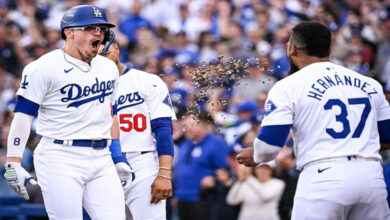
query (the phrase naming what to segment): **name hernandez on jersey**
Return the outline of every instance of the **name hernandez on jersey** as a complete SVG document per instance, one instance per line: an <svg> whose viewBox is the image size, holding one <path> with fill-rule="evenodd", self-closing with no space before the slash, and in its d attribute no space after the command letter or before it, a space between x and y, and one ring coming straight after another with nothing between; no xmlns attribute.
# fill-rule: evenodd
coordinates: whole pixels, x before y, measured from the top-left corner
<svg viewBox="0 0 390 220"><path fill-rule="evenodd" d="M151 151L156 150L155 139L151 127L151 120L167 117L174 119L176 119L172 106L167 86L157 75L151 74L136 69L132 69L126 73L120 76L118 88L118 93L115 100L114 110L118 117L120 129L122 152L128 152Z"/></svg>
<svg viewBox="0 0 390 220"><path fill-rule="evenodd" d="M335 74L325 75L318 79L312 84L311 88L312 89L308 91L308 97L310 97L316 99L320 101L325 93L328 89L334 86L352 86L360 89L360 90L364 92L371 98L372 96L373 95L378 93L375 88L374 88L367 82L363 81L359 78L352 77L347 75L341 76L336 73ZM331 70L331 68L327 69Z"/></svg>
<svg viewBox="0 0 390 220"><path fill-rule="evenodd" d="M294 144L294 152L297 158L297 168L300 169L309 162L326 158L354 155L364 157L374 157L380 159L379 150L378 121L390 119L390 108L385 98L380 84L374 80L341 66L326 61L309 65L297 72L276 83L270 92L266 104L266 115L262 122L262 126L285 125L292 125Z"/></svg>
<svg viewBox="0 0 390 220"><path fill-rule="evenodd" d="M114 100L114 95L119 78L119 73L115 64L110 60L99 55L93 58L90 65L70 56L66 54L60 49L58 49L42 56L37 60L27 65L23 72L22 83L16 94L21 96L39 105L40 105L37 123L37 133L46 137L65 140L80 139L110 139L110 129L112 124L111 109L111 104Z"/></svg>

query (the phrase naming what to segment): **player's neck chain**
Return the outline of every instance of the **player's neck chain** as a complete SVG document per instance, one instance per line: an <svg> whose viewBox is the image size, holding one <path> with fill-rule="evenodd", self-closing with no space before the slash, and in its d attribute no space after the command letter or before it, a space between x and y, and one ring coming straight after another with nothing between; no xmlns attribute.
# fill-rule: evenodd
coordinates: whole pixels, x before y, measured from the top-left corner
<svg viewBox="0 0 390 220"><path fill-rule="evenodd" d="M64 60L70 64L71 64L77 68L81 71L85 73L89 72L92 68L91 66L86 70L84 70L74 63L70 61L66 58L66 53L62 47L61 51L62 50L64 58Z"/></svg>

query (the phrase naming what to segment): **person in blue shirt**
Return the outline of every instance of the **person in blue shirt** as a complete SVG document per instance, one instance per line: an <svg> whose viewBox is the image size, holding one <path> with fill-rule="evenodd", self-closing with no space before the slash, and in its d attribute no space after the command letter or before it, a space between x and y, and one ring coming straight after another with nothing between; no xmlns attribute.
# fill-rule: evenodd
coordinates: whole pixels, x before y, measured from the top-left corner
<svg viewBox="0 0 390 220"><path fill-rule="evenodd" d="M175 195L178 200L178 213L181 220L209 219L211 212L209 201L202 201L199 196L201 185L201 180L207 176L213 176L218 169L228 167L227 161L228 151L228 147L223 138L210 132L210 120L206 113L202 112L196 115L192 114L186 114L184 121L184 133L186 140L179 146L178 161L176 173L176 188Z"/></svg>
<svg viewBox="0 0 390 220"><path fill-rule="evenodd" d="M136 33L137 30L143 27L146 27L152 29L152 27L151 23L140 15L142 8L142 2L138 0L134 1L134 2L129 16L119 22L119 31L126 35L131 44L137 42Z"/></svg>

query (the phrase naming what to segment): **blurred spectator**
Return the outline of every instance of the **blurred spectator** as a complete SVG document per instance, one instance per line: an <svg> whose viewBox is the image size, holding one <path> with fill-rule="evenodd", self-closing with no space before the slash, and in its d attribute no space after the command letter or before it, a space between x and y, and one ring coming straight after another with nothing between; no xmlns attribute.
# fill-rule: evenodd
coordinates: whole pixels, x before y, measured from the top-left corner
<svg viewBox="0 0 390 220"><path fill-rule="evenodd" d="M249 63L248 74L248 78L242 78L237 81L234 86L233 97L233 103L238 103L244 100L248 100L255 101L256 99L256 95L261 92L268 92L271 88L276 82L277 80L273 77L266 74L266 70L263 67L259 66L258 61L254 60L250 60Z"/></svg>
<svg viewBox="0 0 390 220"><path fill-rule="evenodd" d="M21 48L12 41L13 39L8 38L9 35L7 27L3 24L0 23L0 60L4 63L6 63L5 68L7 72L11 73L15 76L17 76L21 75L22 61L24 57L24 56L21 51Z"/></svg>
<svg viewBox="0 0 390 220"><path fill-rule="evenodd" d="M184 134L186 139L179 147L178 160L176 174L176 189L175 196L178 200L178 206L179 216L181 220L187 220L210 219L211 211L210 203L208 200L204 201L201 200L199 195L201 187L201 180L207 176L213 176L216 170L228 166L226 159L228 151L225 141L220 137L211 133L209 129L209 119L205 113L201 113L197 116L192 114L187 115L184 121Z"/></svg>
<svg viewBox="0 0 390 220"><path fill-rule="evenodd" d="M233 220L237 219L239 211L239 205L232 206L227 204L226 199L227 194L232 186L234 179L226 168L222 168L215 171L215 176L208 176L204 177L201 181L201 185L200 196L202 200L209 200L211 196L211 216L210 220Z"/></svg>
<svg viewBox="0 0 390 220"><path fill-rule="evenodd" d="M149 21L144 18L141 16L142 6L142 2L139 0L134 0L132 6L130 13L127 17L120 21L119 26L119 30L126 35L131 44L135 44L136 43L138 39L137 38L136 33L139 28L145 27L152 28L152 26Z"/></svg>
<svg viewBox="0 0 390 220"><path fill-rule="evenodd" d="M284 182L278 179L272 178L272 169L274 165L264 164L255 168L248 168L240 164L236 170L238 179L233 185L227 196L227 204L234 205L241 203L241 207L238 219L241 220L276 220L280 219L278 212L278 204L285 186ZM253 169L256 177L252 176Z"/></svg>
<svg viewBox="0 0 390 220"><path fill-rule="evenodd" d="M137 44L134 45L129 54L129 58L125 60L131 60L134 65L138 67L145 67L148 61L154 58L158 50L158 47L156 38L152 30L145 26L144 27L140 27L135 31L135 35L138 40L137 39Z"/></svg>

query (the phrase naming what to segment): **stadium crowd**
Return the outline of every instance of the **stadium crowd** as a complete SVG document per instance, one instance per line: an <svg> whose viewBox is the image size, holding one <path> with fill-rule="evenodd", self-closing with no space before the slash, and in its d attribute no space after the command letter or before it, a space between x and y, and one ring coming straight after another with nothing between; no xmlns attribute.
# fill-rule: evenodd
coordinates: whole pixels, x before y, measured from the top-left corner
<svg viewBox="0 0 390 220"><path fill-rule="evenodd" d="M179 214L180 219L191 219L196 214L204 219L289 219L296 183L299 173L295 168L292 149L293 141L289 140L274 163L253 169L238 165L234 158L238 150L252 145L261 125L268 91L279 80L287 75L290 65L285 51L290 29L299 21L314 20L327 24L333 36L331 60L367 76L373 77L383 84L386 96L390 102L390 0L384 0L177 0L0 0L0 185L0 196L16 195L8 186L3 176L7 147L7 137L13 115L16 91L22 81L22 71L25 65L53 49L61 48L64 43L60 35L60 21L64 12L75 5L92 4L105 8L111 22L117 25L113 30L121 49L121 60L135 68L161 76L168 87L178 120L174 122L175 159L174 164L174 196L167 201L168 220ZM248 62L246 72L233 73L204 94L200 94L203 88L196 86L196 78L193 74L199 66L223 64L230 60ZM22 163L26 170L33 172L32 156L34 148L39 140L39 134L31 135ZM383 152L385 175L390 188L390 152ZM43 203L39 188L31 186L30 203ZM189 206L197 207L197 214L186 212Z"/></svg>

